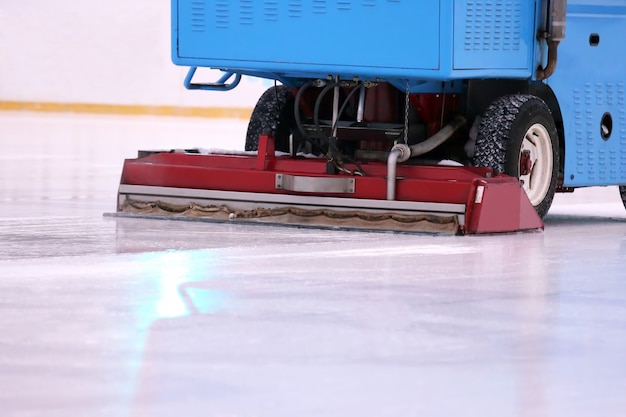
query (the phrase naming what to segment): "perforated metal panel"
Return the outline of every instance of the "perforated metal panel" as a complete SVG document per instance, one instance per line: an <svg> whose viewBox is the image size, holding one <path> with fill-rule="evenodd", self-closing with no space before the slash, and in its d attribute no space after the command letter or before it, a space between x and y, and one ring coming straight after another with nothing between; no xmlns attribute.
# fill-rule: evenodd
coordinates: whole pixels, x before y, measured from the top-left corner
<svg viewBox="0 0 626 417"><path fill-rule="evenodd" d="M582 87L573 89L574 134L575 152L575 179L592 183L598 183L617 182L626 176L626 96L624 83L608 83L598 82L594 83L586 82ZM613 130L609 140L603 140L600 134L600 126L602 117L607 111L611 113L613 120Z"/></svg>
<svg viewBox="0 0 626 417"><path fill-rule="evenodd" d="M531 46L528 42L528 31L533 29L534 23L532 2L519 0L459 0L454 3L455 30L454 37L454 69L474 69L525 68L529 65Z"/></svg>
<svg viewBox="0 0 626 417"><path fill-rule="evenodd" d="M325 14L332 10L349 11L365 7L377 8L378 3L398 3L400 0L362 0L358 1L344 0L310 0L263 0L262 13L257 15L256 11L255 0L215 0L211 2L204 0L191 0L194 18L194 23L204 31L207 21L207 16L211 16L214 28L228 29L234 23L245 25L253 25L257 20L270 21L278 21L280 13L289 18L303 18L309 9L314 14Z"/></svg>
<svg viewBox="0 0 626 417"><path fill-rule="evenodd" d="M239 21L241 25L252 25L254 20L254 14L252 0L240 0L239 9Z"/></svg>
<svg viewBox="0 0 626 417"><path fill-rule="evenodd" d="M194 0L191 5L191 26L193 32L202 32L205 30L206 20L206 9L204 1L200 0Z"/></svg>
<svg viewBox="0 0 626 417"><path fill-rule="evenodd" d="M265 0L263 8L263 20L270 22L274 22L278 20L278 4L277 0Z"/></svg>
<svg viewBox="0 0 626 417"><path fill-rule="evenodd" d="M361 68L382 68L375 74L385 76L385 68L434 70L439 67L440 11L440 0L193 0L173 0L176 7L174 62L184 64L256 71L262 70L283 71L305 68L330 73L362 73ZM418 24L398 24L405 18Z"/></svg>
<svg viewBox="0 0 626 417"><path fill-rule="evenodd" d="M302 0L289 0L287 10L287 16L291 18L299 18L303 17L303 4Z"/></svg>
<svg viewBox="0 0 626 417"><path fill-rule="evenodd" d="M228 0L216 0L214 4L214 8L215 12L214 14L215 24L216 28L228 29L230 22L230 9ZM209 7L205 8L205 14L208 8Z"/></svg>
<svg viewBox="0 0 626 417"><path fill-rule="evenodd" d="M577 0L568 3L566 39L559 45L558 63L555 73L546 81L557 96L563 121L565 152L561 157L564 161L564 186L588 186L626 183L626 60L623 53L626 36L626 1L596 2ZM611 115L612 130L609 137L603 136L601 128L604 114ZM598 34L599 42L592 42L593 34Z"/></svg>
<svg viewBox="0 0 626 417"><path fill-rule="evenodd" d="M521 0L509 1L474 1L466 2L466 17L464 35L464 51L498 51L519 50L521 39Z"/></svg>

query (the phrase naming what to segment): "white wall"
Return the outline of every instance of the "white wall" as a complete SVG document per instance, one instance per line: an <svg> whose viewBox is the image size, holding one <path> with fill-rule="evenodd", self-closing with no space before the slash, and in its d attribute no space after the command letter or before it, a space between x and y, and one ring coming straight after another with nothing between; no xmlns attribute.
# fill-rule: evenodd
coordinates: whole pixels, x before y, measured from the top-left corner
<svg viewBox="0 0 626 417"><path fill-rule="evenodd" d="M0 101L50 102L193 106L252 106L268 84L258 79L246 79L235 89L229 92L188 91L182 85L187 70L173 65L170 59L170 0L0 0Z"/></svg>

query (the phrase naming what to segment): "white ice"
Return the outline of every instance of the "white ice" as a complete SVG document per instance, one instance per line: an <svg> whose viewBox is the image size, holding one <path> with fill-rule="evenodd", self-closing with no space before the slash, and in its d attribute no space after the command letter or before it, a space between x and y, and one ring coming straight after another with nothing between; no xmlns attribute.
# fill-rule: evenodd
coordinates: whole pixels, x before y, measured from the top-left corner
<svg viewBox="0 0 626 417"><path fill-rule="evenodd" d="M585 190L557 197L544 232L476 237L444 237L295 229L279 227L102 218L102 212L113 212L122 159L134 157L138 149L206 147L243 150L244 121L1 113L0 118L0 364L0 416L169 416L238 417L349 416L523 416L623 416L626 402L626 214L615 187Z"/></svg>

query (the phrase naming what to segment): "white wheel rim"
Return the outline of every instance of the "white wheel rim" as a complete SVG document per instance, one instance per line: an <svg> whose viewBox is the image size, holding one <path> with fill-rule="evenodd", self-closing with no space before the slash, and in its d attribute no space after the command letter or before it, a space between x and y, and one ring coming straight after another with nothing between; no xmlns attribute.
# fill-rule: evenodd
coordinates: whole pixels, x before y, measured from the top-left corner
<svg viewBox="0 0 626 417"><path fill-rule="evenodd" d="M526 133L522 142L519 158L521 162L523 152L528 152L530 157L531 165L530 172L526 175L519 175L519 179L531 203L535 206L539 205L543 201L549 190L552 178L553 164L552 146L550 136L546 128L541 124L538 123L531 126Z"/></svg>

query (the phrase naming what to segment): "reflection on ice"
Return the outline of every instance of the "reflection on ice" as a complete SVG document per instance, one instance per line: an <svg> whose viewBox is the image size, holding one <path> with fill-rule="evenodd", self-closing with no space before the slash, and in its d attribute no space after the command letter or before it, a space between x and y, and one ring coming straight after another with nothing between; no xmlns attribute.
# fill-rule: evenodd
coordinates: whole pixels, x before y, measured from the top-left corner
<svg viewBox="0 0 626 417"><path fill-rule="evenodd" d="M626 332L626 215L615 188L584 190L557 198L544 232L472 237L447 237L299 229L280 227L102 218L102 212L113 211L122 160L140 148L231 147L215 139L244 144L245 123L194 120L20 115L0 118L0 136L4 146L0 167L0 394L3 415L44 415L69 417L90 415L159 416L185 415L220 416L486 416L617 416L626 408Z"/></svg>
<svg viewBox="0 0 626 417"><path fill-rule="evenodd" d="M199 251L178 251L171 250L163 252L150 252L139 255L138 261L147 266L146 272L155 286L155 297L142 297L147 303L139 304L141 309L140 314L147 320L155 320L160 318L177 317L192 314L204 314L218 311L224 304L227 295L221 291L215 291L203 284L203 281L210 280L212 271L216 266L216 261L209 252Z"/></svg>

